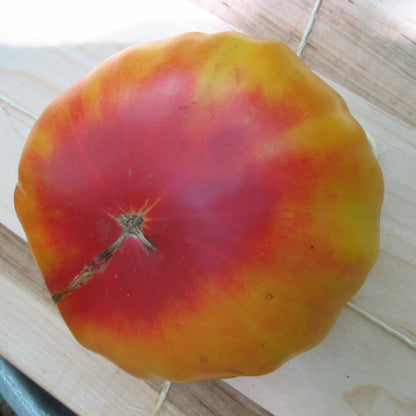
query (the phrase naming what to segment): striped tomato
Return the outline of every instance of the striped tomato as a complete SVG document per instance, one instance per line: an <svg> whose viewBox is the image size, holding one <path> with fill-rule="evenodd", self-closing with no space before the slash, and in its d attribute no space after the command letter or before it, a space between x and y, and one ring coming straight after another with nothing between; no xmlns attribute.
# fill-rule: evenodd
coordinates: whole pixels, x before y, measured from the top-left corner
<svg viewBox="0 0 416 416"><path fill-rule="evenodd" d="M302 63L284 44L228 31L216 34L187 33L172 39L130 48L106 60L49 105L32 129L21 158L15 197L16 210L47 286L69 328L82 345L109 358L131 374L143 378L186 382L200 379L264 374L273 370L293 356L318 344L328 333L347 301L359 290L377 257L379 245L379 221L383 192L382 173L363 130L350 113L341 97Z"/></svg>

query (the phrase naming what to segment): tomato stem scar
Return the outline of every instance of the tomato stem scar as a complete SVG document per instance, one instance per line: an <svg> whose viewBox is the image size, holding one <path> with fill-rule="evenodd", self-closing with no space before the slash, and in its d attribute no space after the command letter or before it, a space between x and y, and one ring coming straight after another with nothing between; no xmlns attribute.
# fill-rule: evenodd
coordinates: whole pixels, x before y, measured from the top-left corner
<svg viewBox="0 0 416 416"><path fill-rule="evenodd" d="M105 267L109 263L124 239L132 236L138 238L148 250L157 251L156 247L149 241L143 233L142 228L145 221L143 217L140 213L130 213L128 214L120 214L119 218L112 216L111 217L119 223L123 229L123 234L100 254L99 256L81 270L68 285L66 289L53 295L52 298L55 303L57 303L65 297L78 289L90 280L94 275Z"/></svg>
<svg viewBox="0 0 416 416"><path fill-rule="evenodd" d="M147 248L151 250L156 251L156 247L145 237L142 230L142 226L144 222L144 218L140 214L133 213L128 214L121 214L119 219L116 219L123 228L125 237L132 236L139 238L144 244Z"/></svg>

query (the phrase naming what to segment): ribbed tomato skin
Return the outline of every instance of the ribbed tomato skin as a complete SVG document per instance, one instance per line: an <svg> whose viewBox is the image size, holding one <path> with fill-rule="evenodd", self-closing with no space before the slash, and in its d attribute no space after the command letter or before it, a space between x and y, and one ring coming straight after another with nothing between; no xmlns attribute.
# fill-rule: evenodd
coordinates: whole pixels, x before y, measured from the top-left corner
<svg viewBox="0 0 416 416"><path fill-rule="evenodd" d="M277 41L254 38L234 31L215 34L188 33L172 39L130 48L108 59L50 104L33 127L22 154L14 205L40 269L66 323L81 344L105 356L130 373L141 378L187 382L201 379L263 374L272 371L293 356L318 344L326 336L346 302L358 291L377 258L379 246L379 223L383 192L382 173L362 128L349 112L342 98L304 65L286 46ZM139 228L150 245L126 231L119 218L140 218ZM88 277L72 291L66 290L80 275Z"/></svg>

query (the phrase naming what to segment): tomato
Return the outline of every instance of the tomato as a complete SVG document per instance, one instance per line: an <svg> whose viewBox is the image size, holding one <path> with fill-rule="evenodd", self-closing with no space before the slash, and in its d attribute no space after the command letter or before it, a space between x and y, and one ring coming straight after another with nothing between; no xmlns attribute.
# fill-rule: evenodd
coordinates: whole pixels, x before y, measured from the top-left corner
<svg viewBox="0 0 416 416"><path fill-rule="evenodd" d="M379 223L383 192L382 172L362 128L351 115L343 99L300 61L290 49L278 41L250 37L241 33L227 32L214 34L188 33L168 40L132 47L109 58L50 104L33 127L19 164L19 179L15 193L16 210L48 288L70 330L82 345L109 358L123 369L140 378L187 382L201 379L263 374L274 370L290 358L317 345L326 336L348 300L358 291L376 260L379 247Z"/></svg>

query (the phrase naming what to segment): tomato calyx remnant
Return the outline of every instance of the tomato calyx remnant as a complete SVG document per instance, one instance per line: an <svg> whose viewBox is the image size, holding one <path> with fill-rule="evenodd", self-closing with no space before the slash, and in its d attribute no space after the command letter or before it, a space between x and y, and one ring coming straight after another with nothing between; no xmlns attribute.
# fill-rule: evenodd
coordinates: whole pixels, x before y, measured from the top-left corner
<svg viewBox="0 0 416 416"><path fill-rule="evenodd" d="M107 265L125 238L132 236L138 238L148 250L157 251L156 247L146 238L142 231L142 227L145 221L141 214L131 213L127 214L120 214L119 218L111 216L114 219L120 224L124 231L122 235L113 243L108 247L95 259L81 270L68 285L66 289L53 295L52 298L55 303L57 303L65 297L78 289L90 280L93 276Z"/></svg>
<svg viewBox="0 0 416 416"><path fill-rule="evenodd" d="M142 226L144 222L144 218L140 214L133 213L128 214L121 214L119 219L116 219L123 228L125 237L132 236L139 238L148 249L155 251L157 250L155 246L145 237L142 230Z"/></svg>

